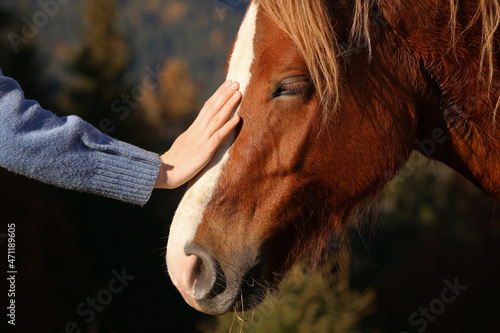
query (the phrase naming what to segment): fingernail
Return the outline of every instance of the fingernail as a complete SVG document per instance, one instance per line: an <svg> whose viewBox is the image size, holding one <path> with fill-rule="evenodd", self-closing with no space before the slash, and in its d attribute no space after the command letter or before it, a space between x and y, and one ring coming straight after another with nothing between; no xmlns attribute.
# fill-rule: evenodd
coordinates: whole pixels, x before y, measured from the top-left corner
<svg viewBox="0 0 500 333"><path fill-rule="evenodd" d="M232 83L232 81L231 80L227 80L223 85L223 86L227 86L226 87L231 85Z"/></svg>
<svg viewBox="0 0 500 333"><path fill-rule="evenodd" d="M232 96L231 98L234 99L236 99L240 97L240 92L238 91L236 91Z"/></svg>
<svg viewBox="0 0 500 333"><path fill-rule="evenodd" d="M239 83L237 82L232 82L230 85L231 88L235 88L239 86Z"/></svg>

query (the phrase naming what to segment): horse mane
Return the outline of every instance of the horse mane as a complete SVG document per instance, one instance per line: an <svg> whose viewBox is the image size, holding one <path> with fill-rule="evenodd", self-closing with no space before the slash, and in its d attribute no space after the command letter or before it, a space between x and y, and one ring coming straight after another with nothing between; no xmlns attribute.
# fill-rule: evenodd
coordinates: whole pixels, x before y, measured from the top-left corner
<svg viewBox="0 0 500 333"><path fill-rule="evenodd" d="M324 109L327 114L334 110L338 105L340 86L340 70L339 59L342 55L334 32L333 25L328 9L329 2L334 0L256 0L269 17L294 40L306 63L311 74L311 78L317 90ZM479 73L483 73L483 66L487 67L489 72L486 82L488 89L488 98L493 111L493 120L500 105L500 97L494 104L491 100L491 92L495 87L493 86L494 64L493 58L495 45L494 35L500 24L500 0L478 0L478 10L467 27L457 35L457 16L459 8L459 0L449 0L450 12L451 47L453 47L457 37L469 30L480 18L482 22L482 37ZM351 42L359 42L364 38L370 57L371 53L370 21L371 17L370 12L374 3L381 0L355 0L353 23L351 31ZM482 74L478 74L482 80Z"/></svg>

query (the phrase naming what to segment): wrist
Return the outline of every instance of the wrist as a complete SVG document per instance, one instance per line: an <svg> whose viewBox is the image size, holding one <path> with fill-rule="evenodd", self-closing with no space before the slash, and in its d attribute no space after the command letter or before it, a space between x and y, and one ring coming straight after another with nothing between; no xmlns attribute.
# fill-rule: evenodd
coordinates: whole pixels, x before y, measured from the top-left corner
<svg viewBox="0 0 500 333"><path fill-rule="evenodd" d="M155 189L169 189L168 182L168 167L163 159L164 158L160 158L162 162L159 169L159 173L156 182L154 186Z"/></svg>

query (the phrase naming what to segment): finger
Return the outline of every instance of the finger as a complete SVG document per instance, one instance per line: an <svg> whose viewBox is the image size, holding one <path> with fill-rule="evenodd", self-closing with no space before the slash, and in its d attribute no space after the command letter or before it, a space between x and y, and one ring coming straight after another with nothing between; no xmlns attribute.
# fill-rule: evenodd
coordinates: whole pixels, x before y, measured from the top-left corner
<svg viewBox="0 0 500 333"><path fill-rule="evenodd" d="M217 113L228 101L239 88L239 84L240 83L236 82L228 81L232 83L221 86L223 87L219 90L210 98L208 102L209 108L212 112Z"/></svg>
<svg viewBox="0 0 500 333"><path fill-rule="evenodd" d="M241 92L236 91L226 103L220 110L219 112L215 114L208 125L208 130L211 132L210 135L221 128L233 112L236 107L240 101L242 96Z"/></svg>
<svg viewBox="0 0 500 333"><path fill-rule="evenodd" d="M213 134L207 144L208 145L210 150L215 151L231 132L233 131L240 121L240 117L236 115L233 117L227 122L217 131Z"/></svg>
<svg viewBox="0 0 500 333"><path fill-rule="evenodd" d="M206 122L210 121L228 101L239 88L239 83L237 82L228 81L223 85L217 91L205 104L200 113L200 120Z"/></svg>
<svg viewBox="0 0 500 333"><path fill-rule="evenodd" d="M228 90L233 83L234 82L230 80L226 80L217 90L205 103L190 127L195 126L196 126L200 123L206 121L208 117L207 116L208 110L212 109L212 105L214 101L218 95L223 93L224 90Z"/></svg>

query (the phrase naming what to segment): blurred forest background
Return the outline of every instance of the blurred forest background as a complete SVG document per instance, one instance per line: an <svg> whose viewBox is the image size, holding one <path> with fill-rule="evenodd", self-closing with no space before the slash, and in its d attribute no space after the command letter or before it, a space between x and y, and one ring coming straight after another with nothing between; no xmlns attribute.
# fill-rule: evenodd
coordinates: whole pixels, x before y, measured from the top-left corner
<svg viewBox="0 0 500 333"><path fill-rule="evenodd" d="M172 285L165 268L164 254L170 221L184 190L155 191L150 202L142 208L99 197L62 190L0 170L0 234L7 233L7 223L16 223L18 280L16 288L17 322L14 332L154 332L304 332L498 332L497 314L500 309L500 215L493 200L445 167L415 155L379 198L375 214L362 214L353 223L350 249L336 249L350 252L349 276L335 269L335 254L316 274L299 265L282 285L282 293L272 296L258 309L249 313L212 318L196 312L185 303ZM245 10L245 1L168 0L89 0L55 1L0 0L0 66L5 74L18 80L29 98L59 115L77 114L110 135L159 153L163 152L194 118L203 103L223 80L226 58ZM112 295L92 318L78 311L80 305L103 294L115 273L124 271L133 278L121 292ZM446 300L455 295L453 301L443 302L443 292L450 283L468 287L453 294L445 293ZM1 253L7 253L5 242L0 238ZM2 293L5 301L7 288L2 278ZM40 4L58 3L57 10ZM0 266L6 272L4 259Z"/></svg>

